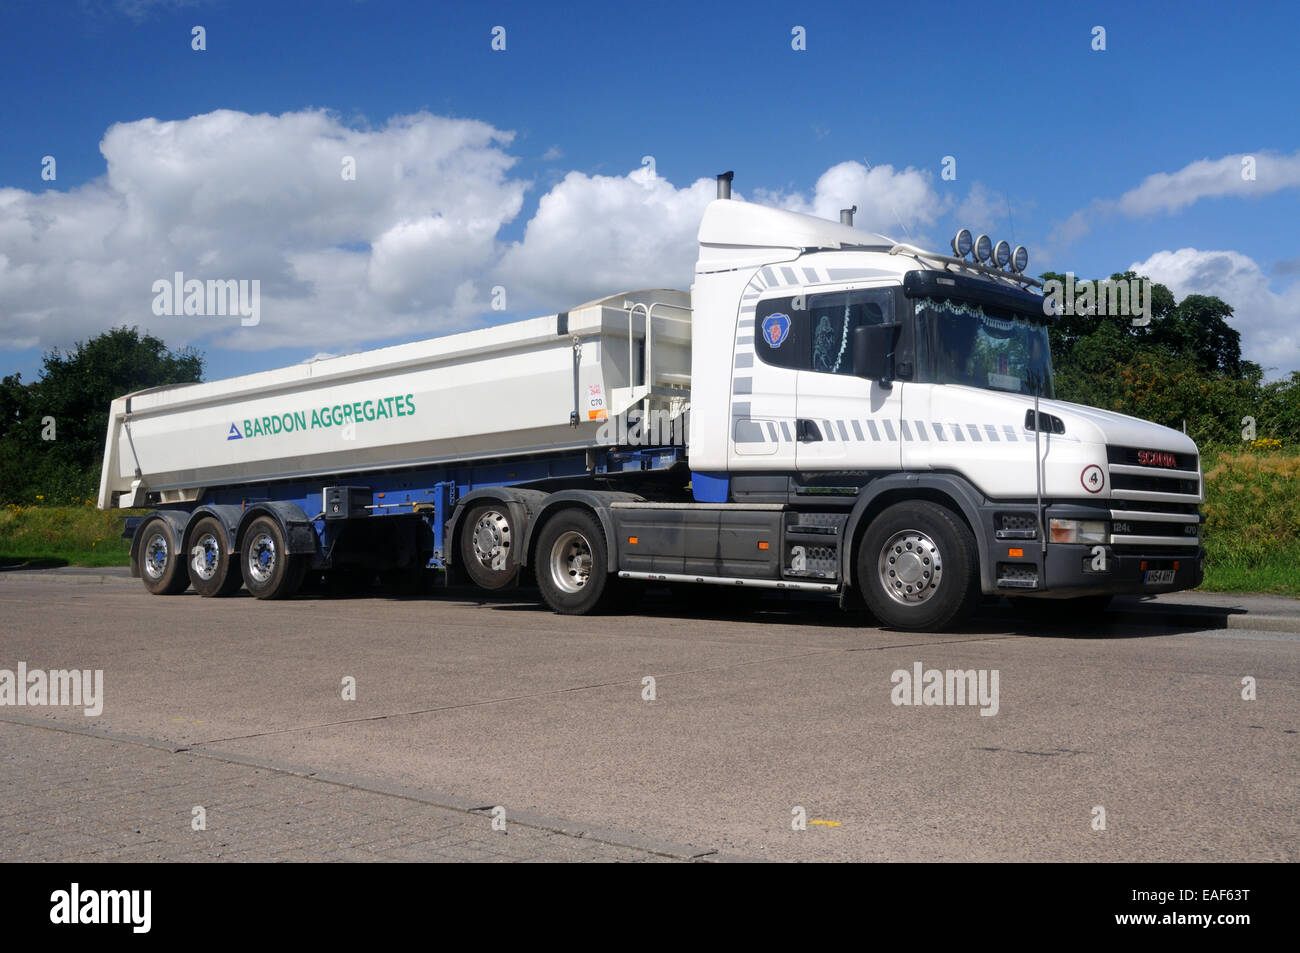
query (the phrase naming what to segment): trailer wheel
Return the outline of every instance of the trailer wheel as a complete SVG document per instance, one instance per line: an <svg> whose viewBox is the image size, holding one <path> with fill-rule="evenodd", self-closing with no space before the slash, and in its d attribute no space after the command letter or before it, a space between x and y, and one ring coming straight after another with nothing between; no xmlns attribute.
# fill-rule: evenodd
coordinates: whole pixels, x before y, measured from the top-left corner
<svg viewBox="0 0 1300 953"><path fill-rule="evenodd" d="M536 550L535 567L539 588L547 605L558 613L566 615L582 615L599 612L608 606L617 591L617 580L607 570L607 547L603 528L595 516L585 510L568 507L556 514L544 524L539 536Z"/></svg>
<svg viewBox="0 0 1300 953"><path fill-rule="evenodd" d="M187 562L189 583L202 597L225 596L237 591L243 585L239 560L231 553L224 528L217 519L209 516L198 521L189 537L189 550Z"/></svg>
<svg viewBox="0 0 1300 953"><path fill-rule="evenodd" d="M878 515L867 528L858 551L856 571L861 591L871 613L885 626L914 631L941 631L961 623L974 609L980 598L978 551L975 538L964 522L947 508L924 500L895 504Z"/></svg>
<svg viewBox="0 0 1300 953"><path fill-rule="evenodd" d="M270 517L262 516L254 520L243 537L242 567L245 584L251 594L260 599L281 599L290 597L297 591L306 573L307 563L302 557L288 553L284 535L278 523Z"/></svg>
<svg viewBox="0 0 1300 953"><path fill-rule="evenodd" d="M184 592L190 583L183 559L175 546L167 524L162 518L155 518L147 522L140 530L141 543L137 552L141 577L147 590L156 595L176 595Z"/></svg>
<svg viewBox="0 0 1300 953"><path fill-rule="evenodd" d="M460 531L460 559L470 580L480 588L493 591L508 588L518 580L519 566L514 544L517 535L507 506L495 502L475 507L467 513Z"/></svg>

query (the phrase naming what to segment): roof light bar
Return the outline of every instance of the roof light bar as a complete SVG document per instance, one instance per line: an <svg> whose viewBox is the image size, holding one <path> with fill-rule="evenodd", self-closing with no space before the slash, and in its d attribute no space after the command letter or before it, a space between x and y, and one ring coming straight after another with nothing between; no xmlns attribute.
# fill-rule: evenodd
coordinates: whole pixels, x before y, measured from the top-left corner
<svg viewBox="0 0 1300 953"><path fill-rule="evenodd" d="M1005 269L1010 264L1011 258L1011 247L1006 240L1001 240L996 243L993 253L993 258L997 267Z"/></svg>
<svg viewBox="0 0 1300 953"><path fill-rule="evenodd" d="M1026 247L1022 245L1016 247L1012 255L1011 261L1013 270L1017 273L1022 273L1026 270L1028 263L1028 253Z"/></svg>
<svg viewBox="0 0 1300 953"><path fill-rule="evenodd" d="M971 251L973 244L972 232L969 229L963 228L959 230L951 241L951 246L955 255L959 258L965 258Z"/></svg>

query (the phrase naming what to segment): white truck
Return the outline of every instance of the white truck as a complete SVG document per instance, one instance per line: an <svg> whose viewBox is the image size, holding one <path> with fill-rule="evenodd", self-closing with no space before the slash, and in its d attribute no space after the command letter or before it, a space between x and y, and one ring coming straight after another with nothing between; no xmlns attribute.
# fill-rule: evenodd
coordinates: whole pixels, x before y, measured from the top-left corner
<svg viewBox="0 0 1300 953"><path fill-rule="evenodd" d="M814 592L868 607L882 625L929 632L953 627L987 594L1070 613L1096 608L1116 593L1169 592L1200 584L1203 483L1196 445L1186 435L1139 419L1053 399L1047 311L1027 275L1025 250L959 231L951 254L930 252L852 227L852 209L837 223L731 199L727 172L698 229L699 254L691 292L647 291L615 295L554 315L219 381L146 390L112 402L99 495L100 508L153 508L128 522L132 570L152 593L218 596L246 587L257 598L287 598L312 573L446 570L447 578L498 591L531 578L557 613L582 614L615 606L632 581Z"/></svg>

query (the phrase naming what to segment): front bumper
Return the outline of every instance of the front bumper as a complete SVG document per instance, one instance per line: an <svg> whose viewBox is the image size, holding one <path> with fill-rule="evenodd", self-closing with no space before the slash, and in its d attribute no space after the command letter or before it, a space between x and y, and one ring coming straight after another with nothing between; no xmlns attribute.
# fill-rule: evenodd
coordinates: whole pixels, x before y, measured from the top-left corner
<svg viewBox="0 0 1300 953"><path fill-rule="evenodd" d="M1194 551L1127 553L1116 552L1112 546L1102 546L1100 555L1093 553L1097 547L1073 544L1048 544L1043 595L1076 596L1107 593L1118 594L1173 592L1197 587L1202 583L1205 551L1199 547Z"/></svg>
<svg viewBox="0 0 1300 953"><path fill-rule="evenodd" d="M1186 545L1145 546L1083 543L1048 543L1044 557L1034 506L991 505L985 521L983 591L988 594L1066 598L1099 594L1162 593L1196 588L1203 580L1205 551L1197 537L1189 538ZM1110 510L1057 503L1045 506L1048 524L1052 518L1110 521ZM1033 531L1021 530L1019 539L997 532L1010 512L1021 518L1017 525L1035 527Z"/></svg>

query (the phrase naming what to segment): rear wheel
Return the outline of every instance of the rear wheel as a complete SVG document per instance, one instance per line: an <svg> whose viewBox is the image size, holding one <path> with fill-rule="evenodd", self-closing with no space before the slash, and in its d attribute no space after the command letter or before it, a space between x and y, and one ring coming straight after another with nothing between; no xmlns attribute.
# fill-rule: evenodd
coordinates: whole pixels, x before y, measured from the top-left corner
<svg viewBox="0 0 1300 953"><path fill-rule="evenodd" d="M885 626L916 631L940 631L961 623L974 609L980 597L978 553L975 538L964 522L947 508L924 500L895 504L878 515L867 528L858 551L857 573L862 594L872 614Z"/></svg>
<svg viewBox="0 0 1300 953"><path fill-rule="evenodd" d="M238 559L234 558L229 546L225 528L218 520L212 517L203 517L195 526L189 537L189 550L187 562L189 583L201 596L208 597L230 595L242 586L242 576Z"/></svg>
<svg viewBox="0 0 1300 953"><path fill-rule="evenodd" d="M571 508L558 512L543 526L537 543L535 565L539 588L546 603L558 614L581 615L598 612L608 607L618 590L617 579L607 571L607 546L603 529L596 517L586 510Z"/></svg>
<svg viewBox="0 0 1300 953"><path fill-rule="evenodd" d="M274 519L265 516L254 519L244 536L242 550L242 568L245 584L251 594L260 599L282 599L292 596L301 584L307 568L306 560L301 556L290 554L281 528Z"/></svg>
<svg viewBox="0 0 1300 953"><path fill-rule="evenodd" d="M516 530L509 509L503 504L493 502L475 507L467 513L460 532L460 561L473 584L487 590L505 589L518 581L519 567L515 549Z"/></svg>
<svg viewBox="0 0 1300 953"><path fill-rule="evenodd" d="M182 593L188 588L190 581L178 547L174 545L172 534L167 523L162 518L154 518L142 527L137 558L141 577L147 590L156 595L174 595Z"/></svg>

